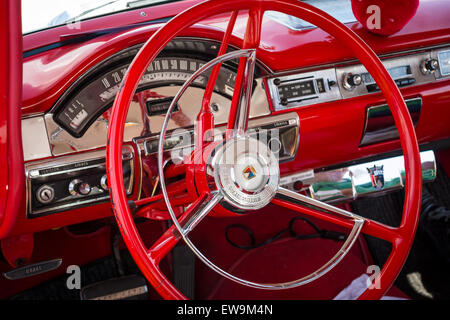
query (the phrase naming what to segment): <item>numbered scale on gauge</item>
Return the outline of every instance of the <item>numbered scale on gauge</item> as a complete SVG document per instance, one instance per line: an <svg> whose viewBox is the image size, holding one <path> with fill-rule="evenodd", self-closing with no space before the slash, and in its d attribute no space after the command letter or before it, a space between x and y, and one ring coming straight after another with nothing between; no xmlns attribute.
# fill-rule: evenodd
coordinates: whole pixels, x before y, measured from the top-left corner
<svg viewBox="0 0 450 320"><path fill-rule="evenodd" d="M81 89L75 92L73 96L69 95L63 99L55 110L53 117L56 123L73 136L79 138L99 116L112 106L116 95L119 90L121 82L130 62L128 61L122 61L112 68L101 69L92 76L82 80L88 82ZM194 72L200 68L205 63L201 60L192 58L176 57L165 57L154 60L147 68L140 81L136 92L147 90L153 95L156 94L152 90L168 86L180 85L190 78ZM231 99L233 91L236 74L233 70L223 67L216 82L215 93L220 94ZM208 72L195 79L191 86L201 88L205 88L210 74ZM172 97L163 95L160 99L168 99Z"/></svg>
<svg viewBox="0 0 450 320"><path fill-rule="evenodd" d="M67 110L65 113L70 122L70 126L75 129L77 129L89 115L87 111L85 110L84 106L80 101L76 100L67 108Z"/></svg>

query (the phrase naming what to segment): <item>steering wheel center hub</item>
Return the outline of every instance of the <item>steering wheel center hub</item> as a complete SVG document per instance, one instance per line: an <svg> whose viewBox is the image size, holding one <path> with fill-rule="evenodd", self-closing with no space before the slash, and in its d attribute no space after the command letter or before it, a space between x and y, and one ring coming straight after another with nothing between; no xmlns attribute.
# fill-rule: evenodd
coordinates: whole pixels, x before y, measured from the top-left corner
<svg viewBox="0 0 450 320"><path fill-rule="evenodd" d="M279 169L278 160L268 146L254 138L248 137L238 137L228 141L218 148L213 160L214 176L217 187L223 194L225 200L233 206L241 209L250 210L254 210L259 209L265 206L270 202L277 192L279 180Z"/></svg>

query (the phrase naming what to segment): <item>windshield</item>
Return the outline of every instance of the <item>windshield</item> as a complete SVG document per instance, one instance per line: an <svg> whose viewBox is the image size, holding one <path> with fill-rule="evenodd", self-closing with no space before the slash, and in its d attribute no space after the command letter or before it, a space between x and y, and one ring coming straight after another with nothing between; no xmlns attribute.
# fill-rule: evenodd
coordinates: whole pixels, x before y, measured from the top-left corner
<svg viewBox="0 0 450 320"><path fill-rule="evenodd" d="M33 32L66 24L70 26L82 20L99 16L142 7L174 1L162 0L59 0L22 0L22 28L24 34ZM303 1L319 8L333 16L340 21L344 23L356 21L351 8L351 0L303 0ZM277 12L266 12L267 16L293 29L299 30L314 27L310 24L297 18Z"/></svg>
<svg viewBox="0 0 450 320"><path fill-rule="evenodd" d="M86 19L118 12L122 11L131 10L136 8L174 1L162 0L38 0L22 0L22 30L24 34L33 32L66 24L72 25L79 21Z"/></svg>
<svg viewBox="0 0 450 320"><path fill-rule="evenodd" d="M320 9L329 14L335 18L342 23L346 23L355 22L356 20L353 13L351 5L351 0L303 0L303 2L307 3ZM314 28L315 26L305 21L295 17L278 12L270 11L265 14L277 22L285 25L290 28L294 30L299 30L311 28Z"/></svg>

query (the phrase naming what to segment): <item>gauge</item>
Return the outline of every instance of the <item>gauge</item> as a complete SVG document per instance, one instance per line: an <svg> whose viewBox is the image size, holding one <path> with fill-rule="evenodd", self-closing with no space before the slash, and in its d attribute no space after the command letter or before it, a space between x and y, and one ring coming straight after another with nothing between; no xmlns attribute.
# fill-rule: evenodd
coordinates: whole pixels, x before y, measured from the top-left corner
<svg viewBox="0 0 450 320"><path fill-rule="evenodd" d="M109 108L111 107L130 62L129 60L119 63L114 66L99 72L90 77L69 94L54 112L54 120L57 123L74 137L81 137L84 133L95 120ZM176 56L170 57L169 56L156 58L148 67L139 83L137 92L151 88L162 86L183 84L197 70L204 65L204 61L196 58L180 57ZM236 74L230 69L222 67L221 71L217 80L215 88L215 92L231 98L233 91ZM208 80L209 72L204 75L201 75L194 81L193 86L205 88ZM159 103L159 105L148 107L149 113L168 104Z"/></svg>

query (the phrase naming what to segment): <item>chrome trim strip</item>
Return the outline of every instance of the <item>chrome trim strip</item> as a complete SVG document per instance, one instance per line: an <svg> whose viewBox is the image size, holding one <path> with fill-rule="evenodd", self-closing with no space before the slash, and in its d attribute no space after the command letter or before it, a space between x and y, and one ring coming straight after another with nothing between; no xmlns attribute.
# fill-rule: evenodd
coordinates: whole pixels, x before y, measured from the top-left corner
<svg viewBox="0 0 450 320"><path fill-rule="evenodd" d="M427 52L413 54L399 57L395 57L384 60L382 60L383 65L388 71L393 68L405 66L409 68L410 73L397 76L393 73L390 74L394 80L408 79L413 78L415 82L410 84L405 84L401 87L407 88L436 81L434 74L428 74L424 75L421 71L421 62L431 57L431 51L425 51ZM345 75L349 73L362 75L368 73L368 72L364 65L360 64L336 68L336 72L339 86L341 89L343 99L361 96L374 93L378 93L381 91L369 91L368 86L373 85L377 84L374 82L365 83L363 78L362 83L350 91L344 89L344 81Z"/></svg>
<svg viewBox="0 0 450 320"><path fill-rule="evenodd" d="M24 161L28 161L52 156L49 140L48 138L45 120L43 116L35 116L21 119L22 138Z"/></svg>
<svg viewBox="0 0 450 320"><path fill-rule="evenodd" d="M206 217L211 210L225 198L220 192L215 192L212 197L205 199L207 202L202 204L198 210L192 214L189 220L183 223L182 230L182 236L187 236L201 221L205 217Z"/></svg>
<svg viewBox="0 0 450 320"><path fill-rule="evenodd" d="M285 76L267 78L268 89L275 111L284 110L304 106L343 99L342 95L337 85L331 86L330 87L329 82L333 81L337 83L336 69L332 68L310 72L299 73ZM312 80L315 91L313 94L289 99L287 105L282 105L280 94L278 87L275 83L275 79L279 79L283 83L289 82L298 83ZM317 87L316 80L320 79L323 80L325 92L320 93Z"/></svg>
<svg viewBox="0 0 450 320"><path fill-rule="evenodd" d="M288 125L282 126L278 126L273 129L280 129L292 127L296 127L292 153L291 156L282 157L278 160L281 162L285 162L295 158L299 146L300 124L299 118L297 112L292 112L266 117L262 117L254 119L250 119L248 124L250 133L254 129L261 127L270 126L268 125L284 122L288 122ZM164 152L192 148L194 144L194 130L191 128L186 130L186 132L172 131L166 135L166 140L172 138L190 135L190 143L186 143L186 140L172 148L165 147ZM136 145L142 156L146 156L158 153L156 151L150 152L147 143L156 143L160 138L159 134L158 134L146 137L137 137L132 140ZM215 127L215 140L221 140L221 136L225 133L226 127L225 125L220 125Z"/></svg>
<svg viewBox="0 0 450 320"><path fill-rule="evenodd" d="M330 203L352 200L365 196L382 194L400 189L404 187L405 176L404 161L403 156L398 156L364 163L346 167L325 171L319 171L314 173L310 170L282 177L283 187L287 188L293 192L308 191L312 198ZM437 174L437 167L435 157L433 151L425 151L420 153L422 166L422 175L424 183L434 181ZM297 181L301 182L304 187L300 190L295 190L294 186ZM303 177L304 181L299 180Z"/></svg>
<svg viewBox="0 0 450 320"><path fill-rule="evenodd" d="M372 106L367 108L364 128L362 138L359 146L361 147L380 142L398 138L398 131L393 117L388 105L386 104L382 104L380 105ZM420 97L404 100L413 121L414 126L416 127L418 123L420 117L422 106L422 98ZM375 112L383 109L387 109L386 110L390 115L392 124L388 127L384 121L383 126L380 125L376 128L369 129L370 124L376 122L378 116L374 115ZM374 123L372 127L376 126ZM384 118L387 115L383 115Z"/></svg>
<svg viewBox="0 0 450 320"><path fill-rule="evenodd" d="M28 265L8 271L3 273L4 277L9 280L18 280L52 271L58 268L62 264L62 259L58 258L60 259L55 259L43 261Z"/></svg>

